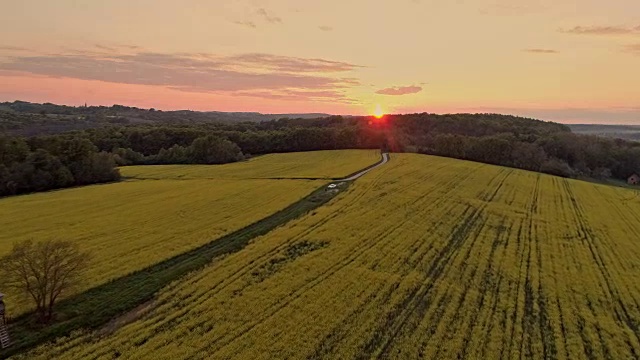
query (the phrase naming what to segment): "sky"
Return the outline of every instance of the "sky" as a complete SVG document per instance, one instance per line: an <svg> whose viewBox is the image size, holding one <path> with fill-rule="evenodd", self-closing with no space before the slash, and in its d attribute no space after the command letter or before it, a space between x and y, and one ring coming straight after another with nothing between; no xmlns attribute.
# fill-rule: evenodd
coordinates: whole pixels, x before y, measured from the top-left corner
<svg viewBox="0 0 640 360"><path fill-rule="evenodd" d="M175 0L0 0L0 101L18 100L76 105L109 105L116 104L168 110L178 109L280 113L320 112L334 114L371 114L379 105L386 113L433 113L484 112L512 114L570 123L640 124L640 1L626 0Z"/></svg>

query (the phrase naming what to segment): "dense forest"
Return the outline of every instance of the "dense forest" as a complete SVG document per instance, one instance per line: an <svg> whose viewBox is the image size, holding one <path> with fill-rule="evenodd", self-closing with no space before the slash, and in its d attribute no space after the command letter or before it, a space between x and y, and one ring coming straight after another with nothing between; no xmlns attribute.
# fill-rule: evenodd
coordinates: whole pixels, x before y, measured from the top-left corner
<svg viewBox="0 0 640 360"><path fill-rule="evenodd" d="M116 117L98 126L87 126L85 117L74 130L55 134L44 131L25 138L7 130L0 137L0 196L118 180L120 176L116 166L155 164L218 164L238 161L251 156L269 153L354 148L387 148L393 151L416 152L457 158L519 168L567 177L614 178L623 179L640 170L640 143L572 133L566 125L525 118L493 114L464 114L442 115L424 113L404 115L389 115L380 120L369 117L342 117L338 116L310 119L283 118L269 121L186 121L182 119L131 123ZM20 120L38 118L42 111L56 111L45 103L45 110L38 111L37 104L19 103L30 111L10 109L4 116L0 111L0 129L10 121L13 127L26 125ZM87 111L83 116L99 116L85 108L62 107L74 116ZM127 111L142 112L137 118L155 118L156 111L122 107Z"/></svg>
<svg viewBox="0 0 640 360"><path fill-rule="evenodd" d="M0 137L0 195L10 195L36 191L41 191L72 186L115 181L121 178L112 154L105 152L100 152L92 142L78 135L77 137L61 137L45 141L41 139L26 139L15 137Z"/></svg>

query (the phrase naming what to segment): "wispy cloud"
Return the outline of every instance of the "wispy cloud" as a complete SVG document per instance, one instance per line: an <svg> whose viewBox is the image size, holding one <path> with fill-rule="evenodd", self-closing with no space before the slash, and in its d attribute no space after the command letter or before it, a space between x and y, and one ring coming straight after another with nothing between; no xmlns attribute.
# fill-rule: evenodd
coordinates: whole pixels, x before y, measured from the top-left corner
<svg viewBox="0 0 640 360"><path fill-rule="evenodd" d="M631 53L635 54L640 55L640 43L638 44L634 44L625 46L624 49L625 52Z"/></svg>
<svg viewBox="0 0 640 360"><path fill-rule="evenodd" d="M260 98L276 100L303 101L325 102L329 102L345 104L352 104L356 103L356 100L350 98L342 91L331 90L317 91L291 90L283 90L279 91L247 91L237 92L233 95L240 96L256 97Z"/></svg>
<svg viewBox="0 0 640 360"><path fill-rule="evenodd" d="M138 50L142 49L142 47L135 45L126 45L120 44L119 47L124 48L131 50Z"/></svg>
<svg viewBox="0 0 640 360"><path fill-rule="evenodd" d="M255 11L256 16L251 16L255 19L249 20L241 20L233 21L233 23L242 26L254 29L258 28L258 20L262 20L270 24L280 24L284 21L279 17L272 14L264 8L260 8Z"/></svg>
<svg viewBox="0 0 640 360"><path fill-rule="evenodd" d="M104 45L98 44L93 45L98 49L111 52L112 51L116 51L116 49L112 47Z"/></svg>
<svg viewBox="0 0 640 360"><path fill-rule="evenodd" d="M376 91L376 94L388 95L397 96L417 93L422 91L423 88L418 86L405 86L403 87L392 87L383 89Z"/></svg>
<svg viewBox="0 0 640 360"><path fill-rule="evenodd" d="M333 27L328 26L324 25L322 26L317 27L321 30L326 32L333 31Z"/></svg>
<svg viewBox="0 0 640 360"><path fill-rule="evenodd" d="M59 54L10 56L4 61L0 61L0 70L21 72L52 77L59 77L102 81L116 83L160 86L182 91L208 93L226 93L235 95L287 99L304 99L318 101L335 101L346 102L350 100L342 93L347 89L360 84L357 78L339 75L360 68L358 65L331 60L291 57L267 54L246 54L227 56L208 54L182 53L178 54L128 51L112 52L111 46L97 46L102 52L78 50Z"/></svg>
<svg viewBox="0 0 640 360"><path fill-rule="evenodd" d="M257 10L257 14L259 15L266 21L273 24L282 23L282 19L279 17L272 15L270 15L268 11L263 8L261 8Z"/></svg>
<svg viewBox="0 0 640 360"><path fill-rule="evenodd" d="M250 21L234 21L234 25L235 24L251 28L255 29L257 26L254 22Z"/></svg>
<svg viewBox="0 0 640 360"><path fill-rule="evenodd" d="M577 26L567 29L560 29L559 31L563 33L581 35L640 35L640 26Z"/></svg>
<svg viewBox="0 0 640 360"><path fill-rule="evenodd" d="M363 66L348 63L321 59L281 56L268 54L255 53L253 54L247 54L218 58L219 63L225 63L229 65L234 64L240 64L245 67L255 66L275 71L279 71L299 73L321 72L319 73L344 72L354 70Z"/></svg>
<svg viewBox="0 0 640 360"><path fill-rule="evenodd" d="M0 45L0 50L15 51L31 51L28 49L23 47L13 46L4 45Z"/></svg>
<svg viewBox="0 0 640 360"><path fill-rule="evenodd" d="M484 15L514 16L524 15L543 12L551 6L543 1L537 1L537 2L526 0L527 1L504 0L500 0L493 3L490 3L480 8L479 12Z"/></svg>
<svg viewBox="0 0 640 360"><path fill-rule="evenodd" d="M101 50L111 52L117 52L121 50L140 50L141 48L140 46L123 44L106 45L104 44L94 44L94 47Z"/></svg>
<svg viewBox="0 0 640 360"><path fill-rule="evenodd" d="M524 52L536 54L557 54L560 52L559 51L551 49L533 48L529 48L531 49L523 49Z"/></svg>

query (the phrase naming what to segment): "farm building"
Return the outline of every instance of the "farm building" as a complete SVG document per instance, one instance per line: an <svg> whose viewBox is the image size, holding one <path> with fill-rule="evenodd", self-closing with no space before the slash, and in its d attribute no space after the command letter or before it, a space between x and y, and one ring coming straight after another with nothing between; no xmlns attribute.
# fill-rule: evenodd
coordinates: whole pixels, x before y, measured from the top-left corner
<svg viewBox="0 0 640 360"><path fill-rule="evenodd" d="M633 173L628 179L628 184L632 185L636 185L640 184L640 175L637 174L639 173Z"/></svg>

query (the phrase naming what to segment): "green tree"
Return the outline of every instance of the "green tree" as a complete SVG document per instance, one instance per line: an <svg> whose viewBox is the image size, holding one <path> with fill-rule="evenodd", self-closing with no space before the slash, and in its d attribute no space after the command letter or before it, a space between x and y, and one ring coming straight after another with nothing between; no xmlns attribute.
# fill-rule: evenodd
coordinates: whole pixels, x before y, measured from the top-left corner
<svg viewBox="0 0 640 360"><path fill-rule="evenodd" d="M16 137L12 137L0 136L0 163L8 166L16 162L21 162L25 160L28 155L30 150L28 145L26 141L22 138Z"/></svg>
<svg viewBox="0 0 640 360"><path fill-rule="evenodd" d="M80 185L97 183L100 182L107 182L116 181L121 178L119 171L116 167L116 163L112 154L104 152L91 154L78 163L74 163L77 172L74 175L76 184Z"/></svg>
<svg viewBox="0 0 640 360"><path fill-rule="evenodd" d="M177 144L168 149L161 149L157 156L155 158L155 162L161 164L181 164L188 163L188 150L184 147Z"/></svg>
<svg viewBox="0 0 640 360"><path fill-rule="evenodd" d="M187 155L189 162L193 163L210 164L222 164L242 160L243 156L241 149L234 143L230 141L210 134L209 136L198 138L191 144L187 150Z"/></svg>
<svg viewBox="0 0 640 360"><path fill-rule="evenodd" d="M32 171L28 176L30 180L30 187L32 191L41 191L68 186L74 182L74 178L68 168L64 166L58 158L50 154L45 149L39 149L29 155L26 161Z"/></svg>
<svg viewBox="0 0 640 360"><path fill-rule="evenodd" d="M144 155L129 148L117 148L112 151L115 161L118 166L122 166L138 164L142 164L145 158Z"/></svg>

